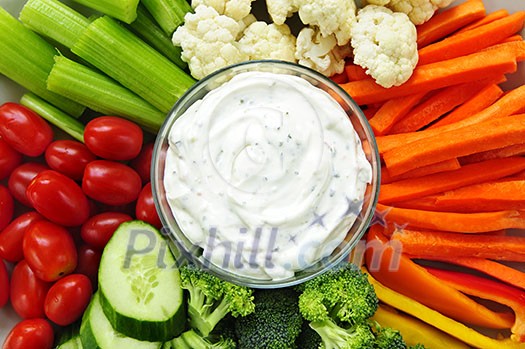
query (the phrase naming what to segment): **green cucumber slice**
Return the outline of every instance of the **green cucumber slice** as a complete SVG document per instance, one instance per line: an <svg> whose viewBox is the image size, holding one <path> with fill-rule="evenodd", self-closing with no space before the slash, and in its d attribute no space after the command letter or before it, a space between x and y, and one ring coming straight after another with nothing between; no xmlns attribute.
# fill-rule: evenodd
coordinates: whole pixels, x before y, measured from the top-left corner
<svg viewBox="0 0 525 349"><path fill-rule="evenodd" d="M56 349L83 349L83 348L80 337L81 336L77 335L57 346Z"/></svg>
<svg viewBox="0 0 525 349"><path fill-rule="evenodd" d="M142 221L130 221L120 225L106 246L102 255L99 270L99 279L100 301L104 313L115 330L127 336L141 340L156 341L167 341L179 335L184 329L186 318L182 288L180 282L180 276L175 259L171 253L164 238L156 228Z"/></svg>
<svg viewBox="0 0 525 349"><path fill-rule="evenodd" d="M81 348L86 349L116 349L120 348L127 349L160 349L163 343L157 342L142 341L128 337L114 330L104 313L100 301L100 295L98 291L93 297L88 308L84 314L80 330Z"/></svg>

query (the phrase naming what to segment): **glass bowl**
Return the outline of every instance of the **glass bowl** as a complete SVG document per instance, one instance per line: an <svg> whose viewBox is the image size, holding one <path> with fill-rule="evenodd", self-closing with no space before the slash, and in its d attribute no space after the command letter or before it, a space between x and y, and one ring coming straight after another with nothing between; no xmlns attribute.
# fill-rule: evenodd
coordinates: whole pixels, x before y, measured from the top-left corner
<svg viewBox="0 0 525 349"><path fill-rule="evenodd" d="M303 66L283 61L268 60L249 61L224 68L199 81L180 98L169 113L157 136L152 156L152 189L156 207L163 226L162 233L168 237L167 241L173 253L184 261L190 261L217 276L234 283L254 288L274 288L291 286L301 283L318 275L346 259L364 234L373 216L379 191L380 175L380 160L374 136L366 118L360 108L344 90L331 80L318 72ZM212 263L205 257L202 247L193 243L184 232L173 212L167 197L165 182L166 157L169 147L169 134L176 120L191 106L210 92L230 80L235 76L246 72L265 72L295 76L305 80L314 86L327 92L342 108L348 116L359 139L367 160L371 167L371 181L367 184L361 208L354 222L343 227L346 234L342 240L331 252L312 264L305 263L300 269L294 270L293 274L282 278L266 278L234 272L228 267ZM202 228L204 235L207 229Z"/></svg>

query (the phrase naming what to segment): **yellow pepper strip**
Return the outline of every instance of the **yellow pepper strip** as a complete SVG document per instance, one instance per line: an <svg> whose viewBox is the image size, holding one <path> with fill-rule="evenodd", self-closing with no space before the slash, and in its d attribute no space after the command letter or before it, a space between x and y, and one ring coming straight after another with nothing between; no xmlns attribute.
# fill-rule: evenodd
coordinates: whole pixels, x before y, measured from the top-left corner
<svg viewBox="0 0 525 349"><path fill-rule="evenodd" d="M420 343L431 349L445 348L450 349L470 349L468 345L444 332L416 318L399 312L393 308L381 304L372 319L378 322L381 326L393 328L400 331L407 345L412 346Z"/></svg>
<svg viewBox="0 0 525 349"><path fill-rule="evenodd" d="M399 310L416 317L423 321L452 336L476 348L487 349L525 349L525 343L518 343L513 341L509 338L503 339L496 339L486 336L463 324L445 316L438 312L414 300L386 287L374 279L367 270L363 270L368 273L369 281L374 287L379 300Z"/></svg>

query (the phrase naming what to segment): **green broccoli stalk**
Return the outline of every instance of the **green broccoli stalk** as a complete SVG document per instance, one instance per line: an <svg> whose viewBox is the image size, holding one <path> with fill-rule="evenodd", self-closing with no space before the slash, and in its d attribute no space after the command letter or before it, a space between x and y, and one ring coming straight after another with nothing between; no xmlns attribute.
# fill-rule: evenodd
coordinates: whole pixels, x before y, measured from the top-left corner
<svg viewBox="0 0 525 349"><path fill-rule="evenodd" d="M369 326L365 323L359 323L347 329L340 326L330 319L322 321L314 321L309 324L320 336L322 341L322 346L319 348L328 349L374 349L375 338L374 335Z"/></svg>
<svg viewBox="0 0 525 349"><path fill-rule="evenodd" d="M284 288L283 289L263 290L259 290L255 292L255 312L244 317L240 317L236 319L235 324L236 335L239 349L286 349L295 348L295 342L301 331L303 320L298 307L298 295L292 288Z"/></svg>
<svg viewBox="0 0 525 349"><path fill-rule="evenodd" d="M182 288L188 291L188 295L187 308L189 320L189 326L193 329L197 330L202 336L207 337L221 320L229 314L235 317L241 316L245 316L253 312L255 308L253 301L253 290L247 287L236 285L223 280L211 274L192 265L186 265L180 268Z"/></svg>
<svg viewBox="0 0 525 349"><path fill-rule="evenodd" d="M211 342L210 338L205 338L201 336L193 330L189 330L181 334L179 337L175 338L166 344L164 344L163 349L206 349L236 349L236 344L232 339L228 338L221 338L216 342Z"/></svg>
<svg viewBox="0 0 525 349"><path fill-rule="evenodd" d="M376 337L375 344L375 348L380 349L406 349L407 346L401 334L398 330L393 329L389 327L383 327L378 323L374 321L369 321L374 331Z"/></svg>
<svg viewBox="0 0 525 349"><path fill-rule="evenodd" d="M301 332L298 337L296 341L296 347L302 349L319 349L322 342L320 335L314 330L310 326L308 321L303 321Z"/></svg>

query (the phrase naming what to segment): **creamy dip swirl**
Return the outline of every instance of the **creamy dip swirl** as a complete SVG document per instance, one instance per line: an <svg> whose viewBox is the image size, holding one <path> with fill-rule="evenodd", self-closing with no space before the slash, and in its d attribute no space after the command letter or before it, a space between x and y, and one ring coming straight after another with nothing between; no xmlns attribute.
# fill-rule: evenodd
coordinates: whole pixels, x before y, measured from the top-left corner
<svg viewBox="0 0 525 349"><path fill-rule="evenodd" d="M366 187L372 178L372 169L363 151L361 143L345 111L328 93L295 76L261 72L248 72L239 74L195 103L174 122L169 134L169 146L165 162L164 184L169 205L182 231L193 244L203 249L202 259L235 273L258 279L285 279L331 254L343 240L362 207Z"/></svg>

